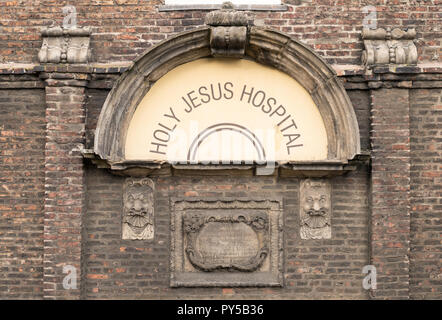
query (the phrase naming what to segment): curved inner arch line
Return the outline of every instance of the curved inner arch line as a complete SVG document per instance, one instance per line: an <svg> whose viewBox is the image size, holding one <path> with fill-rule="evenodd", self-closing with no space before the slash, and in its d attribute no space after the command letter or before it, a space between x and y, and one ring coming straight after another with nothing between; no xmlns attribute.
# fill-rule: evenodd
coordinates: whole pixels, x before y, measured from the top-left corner
<svg viewBox="0 0 442 320"><path fill-rule="evenodd" d="M234 131L240 133L251 141L256 150L259 162L265 161L266 157L265 151L262 144L256 136L255 134L245 127L237 124L231 123L220 123L211 126L199 133L192 143L189 149L187 157L187 161L195 161L195 157L199 147L205 139L209 136L214 133L219 132L226 130Z"/></svg>

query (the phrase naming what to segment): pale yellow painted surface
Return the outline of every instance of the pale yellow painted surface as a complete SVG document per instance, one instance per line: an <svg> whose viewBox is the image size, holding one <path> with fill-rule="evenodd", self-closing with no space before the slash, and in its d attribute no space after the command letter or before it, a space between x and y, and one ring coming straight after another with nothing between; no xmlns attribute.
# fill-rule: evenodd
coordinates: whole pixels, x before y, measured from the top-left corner
<svg viewBox="0 0 442 320"><path fill-rule="evenodd" d="M177 67L158 80L142 100L135 112L128 128L125 145L125 157L129 160L207 161L212 160L272 160L283 161L294 160L301 161L327 159L327 137L325 127L318 109L309 95L300 84L287 75L277 70L248 60L228 59L207 59L194 61ZM223 96L218 100L213 99L219 97L219 85ZM253 90L253 94L246 95ZM163 144L159 146L154 143Z"/></svg>

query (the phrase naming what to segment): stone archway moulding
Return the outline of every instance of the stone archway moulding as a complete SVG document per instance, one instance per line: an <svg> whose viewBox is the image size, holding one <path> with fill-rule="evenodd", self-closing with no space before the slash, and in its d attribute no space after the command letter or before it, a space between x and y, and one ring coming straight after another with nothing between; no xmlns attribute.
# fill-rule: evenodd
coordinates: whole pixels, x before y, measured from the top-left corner
<svg viewBox="0 0 442 320"><path fill-rule="evenodd" d="M249 59L261 64L273 67L287 74L301 84L310 95L319 110L325 125L328 141L327 160L300 163L294 162L277 164L295 171L303 171L303 175L313 175L318 172L343 172L350 167L348 163L360 154L360 141L358 125L352 105L334 70L320 57L307 47L281 32L254 26L239 26L230 20L227 24L235 27L217 27L209 26L182 33L168 39L153 47L135 61L131 67L121 76L108 96L101 112L95 134L94 153L101 163L105 162L105 166L117 171L129 171L133 168L158 169L169 164L164 161L137 161L125 159L124 146L126 135L130 121L138 105L145 95L160 78L176 67L198 59L223 56ZM231 39L235 48L220 51L215 48L220 28L231 28L230 33L244 33L243 48ZM224 36L221 29L221 39Z"/></svg>

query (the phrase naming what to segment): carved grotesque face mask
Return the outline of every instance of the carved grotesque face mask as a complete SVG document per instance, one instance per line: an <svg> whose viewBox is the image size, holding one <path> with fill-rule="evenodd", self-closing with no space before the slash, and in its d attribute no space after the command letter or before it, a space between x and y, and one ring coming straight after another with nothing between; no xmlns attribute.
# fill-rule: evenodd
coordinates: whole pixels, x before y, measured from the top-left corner
<svg viewBox="0 0 442 320"><path fill-rule="evenodd" d="M142 232L148 224L153 224L152 218L153 216L153 207L152 209L153 198L152 189L148 186L141 186L136 184L132 187L129 187L126 197L124 205L125 214L124 217L123 222L129 224L131 228L134 232L138 234Z"/></svg>
<svg viewBox="0 0 442 320"><path fill-rule="evenodd" d="M322 188L314 188L308 192L305 203L304 210L306 216L304 220L307 225L311 228L319 228L324 227L327 223L327 217L329 203L325 192L321 194Z"/></svg>
<svg viewBox="0 0 442 320"><path fill-rule="evenodd" d="M330 203L328 185L320 181L313 180L309 180L304 183L303 189L303 193L302 198L303 204L302 208L303 212L302 217L302 224L312 229L316 229L325 227L330 225L329 220Z"/></svg>

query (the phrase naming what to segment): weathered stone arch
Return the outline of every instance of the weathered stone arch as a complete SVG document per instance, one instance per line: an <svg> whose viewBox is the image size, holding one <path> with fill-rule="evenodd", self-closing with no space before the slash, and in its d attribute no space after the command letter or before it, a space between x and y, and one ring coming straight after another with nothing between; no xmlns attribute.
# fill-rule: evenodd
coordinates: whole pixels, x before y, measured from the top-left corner
<svg viewBox="0 0 442 320"><path fill-rule="evenodd" d="M328 153L327 160L316 163L311 163L309 167L322 165L345 164L360 153L360 141L358 125L352 105L334 70L321 58L314 51L283 33L265 28L253 26L247 28L244 53L243 58L252 60L262 64L271 66L287 74L297 81L307 90L318 107L326 128L328 139ZM148 166L146 163L133 163L125 160L124 150L125 136L128 126L138 104L158 79L174 68L182 64L213 55L211 36L212 28L208 26L181 33L162 42L148 50L144 55L137 59L127 71L121 76L108 96L101 112L95 134L94 153L109 164L112 169L125 169L131 166Z"/></svg>

